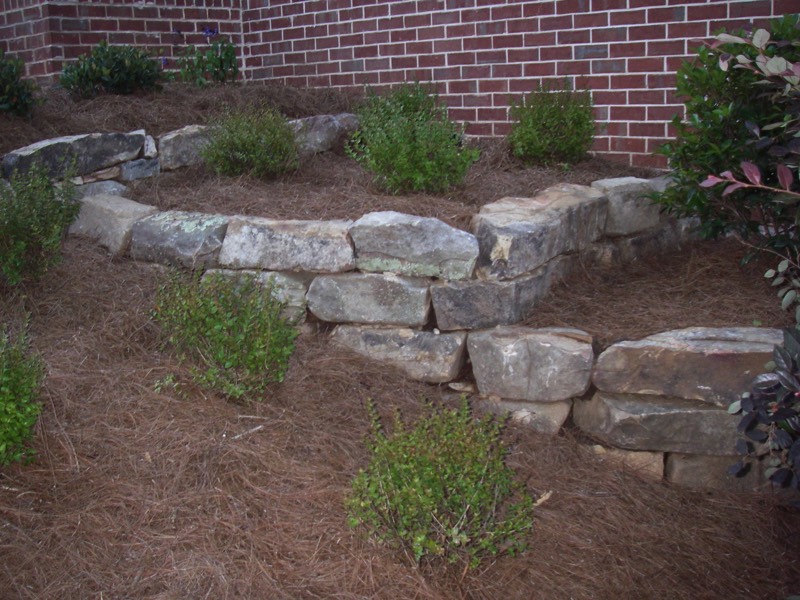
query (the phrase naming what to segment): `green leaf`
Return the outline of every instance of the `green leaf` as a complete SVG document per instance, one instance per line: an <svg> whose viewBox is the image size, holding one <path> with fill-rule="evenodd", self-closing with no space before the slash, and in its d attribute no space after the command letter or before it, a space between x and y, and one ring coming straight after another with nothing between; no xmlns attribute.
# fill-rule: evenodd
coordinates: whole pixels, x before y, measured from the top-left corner
<svg viewBox="0 0 800 600"><path fill-rule="evenodd" d="M797 291L793 289L789 290L783 298L781 304L781 308L786 311L797 298Z"/></svg>

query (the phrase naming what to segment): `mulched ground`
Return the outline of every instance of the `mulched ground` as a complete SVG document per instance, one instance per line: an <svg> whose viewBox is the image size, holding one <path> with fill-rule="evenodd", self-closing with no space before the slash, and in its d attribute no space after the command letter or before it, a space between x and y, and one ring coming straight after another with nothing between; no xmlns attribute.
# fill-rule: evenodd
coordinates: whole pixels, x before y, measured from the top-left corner
<svg viewBox="0 0 800 600"><path fill-rule="evenodd" d="M781 598L800 591L800 519L775 496L697 492L647 480L594 455L578 432L568 429L557 437L544 437L511 425L506 432L511 462L533 494L554 493L539 509L528 553L498 560L472 572L435 565L409 568L388 548L374 545L347 527L342 502L352 477L368 460L363 441L370 423L364 406L371 398L387 416L396 407L410 418L419 413L421 398L452 404L457 400L449 388L411 382L398 373L329 346L325 335L303 334L285 382L249 406L236 405L191 386L186 373L161 347L158 329L149 317L160 271L125 259L113 260L90 242L71 237L65 244L65 260L38 283L0 294L0 319L17 325L29 314L32 344L48 367L34 445L39 455L33 464L5 467L0 474L0 598L497 598L654 599ZM761 276L769 262L738 267L743 249L732 241L689 245L673 255L647 258L622 269L579 268L532 314L529 325L577 325L604 343L674 328L702 325L784 325L790 322ZM226 88L203 91L169 89L169 97L103 98L91 102L40 106L31 123L0 118L2 151L56 134L141 128L160 133L189 123L206 121L223 104L262 98L263 89ZM327 203L332 214L351 216L385 206L363 173L333 156L316 159L305 171L269 185L269 209L282 218L316 212ZM541 189L551 180L568 181L578 172L524 170L494 149L471 175L467 186L448 198L412 197L384 201L435 212L453 223L464 223L469 207L505 194ZM201 197L196 187L214 189L219 201L197 209L224 213L237 196L247 197L260 183L189 173L141 184L150 198ZM344 110L352 99L272 89L276 104L314 106L311 114ZM177 387L163 385L175 373ZM600 177L613 176L604 165Z"/></svg>

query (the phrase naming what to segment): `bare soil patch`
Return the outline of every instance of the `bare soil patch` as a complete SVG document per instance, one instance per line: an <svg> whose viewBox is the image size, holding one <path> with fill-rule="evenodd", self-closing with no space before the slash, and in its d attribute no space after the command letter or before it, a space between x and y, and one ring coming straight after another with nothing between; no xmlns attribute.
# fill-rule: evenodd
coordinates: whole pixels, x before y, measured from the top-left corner
<svg viewBox="0 0 800 600"><path fill-rule="evenodd" d="M447 387L425 385L329 345L325 334L301 336L286 381L249 406L236 405L192 387L186 374L160 346L159 333L149 316L159 279L158 269L124 259L112 260L91 242L69 237L63 262L36 284L0 292L0 320L18 326L29 314L32 343L47 365L42 414L35 436L36 462L4 468L0 474L0 598L497 598L654 599L781 598L799 591L800 518L775 497L691 491L648 480L595 456L575 430L547 438L511 425L506 432L511 461L534 494L553 490L552 498L538 509L530 551L520 557L489 562L480 570L405 566L390 549L372 544L347 527L342 502L352 477L368 458L362 442L369 425L364 403L371 398L386 415L397 407L410 418L419 413L421 398L447 403L457 400ZM577 269L531 316L529 325L577 325L594 335L603 343L686 326L784 325L790 322L761 276L767 264L737 265L744 250L730 241L689 245L670 255L644 259L623 269ZM337 155L318 157L299 173L271 183L267 194L253 181L220 179L197 170L140 183L135 191L169 205L182 195L192 203L210 190L197 211L260 214L266 204L275 218L351 218L379 207L428 214L462 225L473 205L571 180L575 172L527 170L488 152L465 188L444 199L425 197L388 198L374 192L367 176ZM218 98L241 88L173 95L187 106L172 106L164 97L100 98L92 110L78 103L47 125L53 132L28 141L22 134L8 141L8 121L0 120L0 140L12 148L60 133L145 128L159 133L210 117ZM137 119L156 113L163 129ZM177 389L162 384L169 373L177 374ZM330 101L317 114L341 110Z"/></svg>

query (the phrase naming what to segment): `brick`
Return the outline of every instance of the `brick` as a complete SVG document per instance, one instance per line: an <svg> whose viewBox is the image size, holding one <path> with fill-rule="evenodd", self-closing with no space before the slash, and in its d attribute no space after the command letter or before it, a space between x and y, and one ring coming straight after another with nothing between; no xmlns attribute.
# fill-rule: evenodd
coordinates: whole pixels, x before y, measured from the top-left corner
<svg viewBox="0 0 800 600"><path fill-rule="evenodd" d="M539 52L538 48L524 48L520 49L510 49L506 50L508 62L512 63L521 62L535 62L539 60Z"/></svg>
<svg viewBox="0 0 800 600"><path fill-rule="evenodd" d="M649 88L675 88L676 84L676 75L673 71L669 73L664 73L648 75L647 78L647 84Z"/></svg>
<svg viewBox="0 0 800 600"><path fill-rule="evenodd" d="M607 60L596 60L592 61L592 74L607 73L618 73L626 71L625 61L621 59L611 59Z"/></svg>
<svg viewBox="0 0 800 600"><path fill-rule="evenodd" d="M416 41L416 31L412 29L405 30L404 28L399 30L394 30L390 32L390 38L391 42L401 42Z"/></svg>
<svg viewBox="0 0 800 600"><path fill-rule="evenodd" d="M671 40L669 41L652 41L647 43L647 56L653 56L684 55L686 52L686 44L684 40Z"/></svg>
<svg viewBox="0 0 800 600"><path fill-rule="evenodd" d="M561 61L556 64L556 75L582 75L590 72L590 61L586 60L575 60L571 61Z"/></svg>
<svg viewBox="0 0 800 600"><path fill-rule="evenodd" d="M610 116L611 120L636 121L644 121L648 110L644 107L632 106L634 107L624 106L612 106L610 109Z"/></svg>
<svg viewBox="0 0 800 600"><path fill-rule="evenodd" d="M540 60L545 61L572 60L572 48L565 46L553 46L555 47L541 48L540 51Z"/></svg>
<svg viewBox="0 0 800 600"><path fill-rule="evenodd" d="M667 34L669 39L684 38L703 38L709 36L708 25L706 22L700 22L696 23L673 23L667 25Z"/></svg>
<svg viewBox="0 0 800 600"><path fill-rule="evenodd" d="M609 56L609 49L607 45L603 44L599 45L594 45L576 46L574 49L574 55L575 59L606 58Z"/></svg>
<svg viewBox="0 0 800 600"><path fill-rule="evenodd" d="M556 14L571 14L590 11L590 0L557 0L556 5Z"/></svg>
<svg viewBox="0 0 800 600"><path fill-rule="evenodd" d="M623 105L627 103L627 93L624 91L593 91L592 98L594 103L600 105L606 105L610 106L617 105Z"/></svg>
<svg viewBox="0 0 800 600"><path fill-rule="evenodd" d="M666 156L656 155L644 155L636 154L631 157L631 166L660 169L666 169L668 166L668 160Z"/></svg>
<svg viewBox="0 0 800 600"><path fill-rule="evenodd" d="M485 79L478 82L478 88L481 93L487 93L508 92L508 80L504 79L500 80L496 79ZM497 105L497 93L493 97L495 101L495 105Z"/></svg>
<svg viewBox="0 0 800 600"><path fill-rule="evenodd" d="M757 0L749 2L736 2L730 3L729 12L729 18L735 18L762 16L772 16L772 9L770 0ZM797 6L793 12L797 12Z"/></svg>
<svg viewBox="0 0 800 600"><path fill-rule="evenodd" d="M446 64L446 59L444 54L431 54L418 57L419 66L428 68L435 67L442 67Z"/></svg>
<svg viewBox="0 0 800 600"><path fill-rule="evenodd" d="M628 72L663 72L664 66L664 58L631 58L627 60L628 66Z"/></svg>
<svg viewBox="0 0 800 600"><path fill-rule="evenodd" d="M397 69L412 69L417 68L418 64L417 62L417 58L413 56L400 56L391 58L391 68L396 70Z"/></svg>
<svg viewBox="0 0 800 600"><path fill-rule="evenodd" d="M469 23L486 22L491 19L491 14L490 9L486 8L481 9L465 10L460 13L460 21L463 23Z"/></svg>
<svg viewBox="0 0 800 600"><path fill-rule="evenodd" d="M552 30L559 31L569 29L572 27L572 16L560 16L556 17L545 17L540 19L540 30L545 31Z"/></svg>
<svg viewBox="0 0 800 600"><path fill-rule="evenodd" d="M551 76L555 75L555 65L551 62L544 62L540 63L527 64L523 65L523 77L538 77Z"/></svg>
<svg viewBox="0 0 800 600"><path fill-rule="evenodd" d="M647 22L652 24L657 23L674 23L686 21L686 6L677 6L679 7L661 8L655 8L647 11Z"/></svg>
<svg viewBox="0 0 800 600"><path fill-rule="evenodd" d="M461 40L435 40L434 43L434 53L440 53L447 54L453 52L458 52L462 50L462 44Z"/></svg>
<svg viewBox="0 0 800 600"><path fill-rule="evenodd" d="M506 33L506 21L495 21L493 22L484 22L475 24L475 34L478 36L488 36L501 35Z"/></svg>
<svg viewBox="0 0 800 600"><path fill-rule="evenodd" d="M606 27L609 23L609 13L604 12L600 13L577 14L573 18L575 29L584 29L582 28L591 29L601 27Z"/></svg>
<svg viewBox="0 0 800 600"><path fill-rule="evenodd" d="M641 57L646 55L646 42L634 42L636 43L614 44L610 44L610 57L613 58L636 57Z"/></svg>
<svg viewBox="0 0 800 600"><path fill-rule="evenodd" d="M487 64L506 63L506 55L505 51L499 50L493 51L480 51L476 53L476 62L479 64Z"/></svg>
<svg viewBox="0 0 800 600"><path fill-rule="evenodd" d="M552 2L538 2L536 3L525 3L523 7L523 17L536 17L555 14L555 4Z"/></svg>
<svg viewBox="0 0 800 600"><path fill-rule="evenodd" d="M676 114L682 115L684 111L684 105L667 105L665 106L651 106L647 108L647 121L671 121Z"/></svg>
<svg viewBox="0 0 800 600"><path fill-rule="evenodd" d="M549 70L548 74L553 74L553 65L535 64L528 64L524 65L516 64L504 64L493 65L491 71L491 76L494 78L514 78L523 76L523 72L526 77L532 76L537 66L541 67L543 66Z"/></svg>
<svg viewBox="0 0 800 600"><path fill-rule="evenodd" d="M450 94L455 94L460 95L472 93L477 93L478 89L478 82L474 81L452 81L447 84L447 92Z"/></svg>
<svg viewBox="0 0 800 600"><path fill-rule="evenodd" d="M491 76L492 69L492 65L476 65L474 66L465 66L461 67L461 76L465 79L478 79L476 80L487 78Z"/></svg>
<svg viewBox="0 0 800 600"><path fill-rule="evenodd" d="M507 21L514 19L519 19L522 15L522 8L519 4L513 5L495 6L491 8L491 12L490 21Z"/></svg>
<svg viewBox="0 0 800 600"><path fill-rule="evenodd" d="M606 10L611 10L628 9L627 0L592 0L591 5L591 10L594 12Z"/></svg>
<svg viewBox="0 0 800 600"><path fill-rule="evenodd" d="M529 18L527 19L519 19L506 21L506 28L508 33L520 33L535 32L539 30L539 25L538 20Z"/></svg>
<svg viewBox="0 0 800 600"><path fill-rule="evenodd" d="M655 137L662 138L666 136L666 125L662 123L646 123L632 123L629 125L630 135L636 137Z"/></svg>
<svg viewBox="0 0 800 600"><path fill-rule="evenodd" d="M725 18L727 17L727 3L713 3L709 5L697 6L691 6L687 7L687 21L700 21Z"/></svg>
<svg viewBox="0 0 800 600"><path fill-rule="evenodd" d="M543 32L537 33L525 34L523 40L523 47L538 47L555 45L556 41L556 34L553 32Z"/></svg>
<svg viewBox="0 0 800 600"><path fill-rule="evenodd" d="M591 38L591 32L587 29L582 30L577 30L559 31L557 34L557 39L559 44L585 44L589 42Z"/></svg>
<svg viewBox="0 0 800 600"><path fill-rule="evenodd" d="M641 138L623 138L615 137L610 139L610 151L615 152L630 152L643 153L647 151L646 141Z"/></svg>
<svg viewBox="0 0 800 600"><path fill-rule="evenodd" d="M482 122L491 121L503 121L507 119L507 110L502 108L479 108L477 112L477 119Z"/></svg>
<svg viewBox="0 0 800 600"><path fill-rule="evenodd" d="M591 30L591 41L595 43L610 42L623 42L628 40L627 33L628 31L626 27L610 27L608 28L603 28Z"/></svg>
<svg viewBox="0 0 800 600"><path fill-rule="evenodd" d="M525 36L518 34L513 35L504 35L494 36L492 39L492 47L496 49L499 48L516 48L523 47L524 45Z"/></svg>
<svg viewBox="0 0 800 600"><path fill-rule="evenodd" d="M610 13L610 23L612 26L625 25L635 25L647 23L647 12L644 10L629 10L626 11Z"/></svg>

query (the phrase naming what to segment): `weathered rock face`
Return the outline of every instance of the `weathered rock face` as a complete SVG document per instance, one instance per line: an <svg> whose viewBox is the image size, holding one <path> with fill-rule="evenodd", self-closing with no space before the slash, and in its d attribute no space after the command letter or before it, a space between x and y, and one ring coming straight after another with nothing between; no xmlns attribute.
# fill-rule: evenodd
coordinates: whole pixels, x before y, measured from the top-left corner
<svg viewBox="0 0 800 600"><path fill-rule="evenodd" d="M557 434L570 414L573 400L550 402L515 402L492 397L478 399L478 407L497 415L509 415L512 420L542 434L553 435Z"/></svg>
<svg viewBox="0 0 800 600"><path fill-rule="evenodd" d="M123 184L116 181L99 181L76 186L76 198L79 199L88 196L103 194L126 197L131 193L128 187Z"/></svg>
<svg viewBox="0 0 800 600"><path fill-rule="evenodd" d="M564 276L572 265L571 260L566 257L559 257L530 274L508 281L488 280L450 281L438 282L431 285L431 294L438 328L446 331L464 329L477 329L517 323L528 315L537 302L548 292L553 282Z"/></svg>
<svg viewBox="0 0 800 600"><path fill-rule="evenodd" d="M311 312L318 318L324 321L339 323L357 323L419 327L427 323L430 306L430 297L427 280L416 278L408 278L392 275L347 273L338 275L324 275L316 277L309 287L307 298Z"/></svg>
<svg viewBox="0 0 800 600"><path fill-rule="evenodd" d="M295 131L299 154L302 158L315 154L340 148L344 145L346 138L358 128L358 120L355 115L348 113L343 113L336 115L320 115L288 121Z"/></svg>
<svg viewBox="0 0 800 600"><path fill-rule="evenodd" d="M366 357L393 365L403 371L413 379L431 383L442 383L451 381L456 378L464 365L466 333L439 334L403 328L382 329L359 326L339 325L331 336L333 341Z"/></svg>
<svg viewBox="0 0 800 600"><path fill-rule="evenodd" d="M482 394L498 396L502 398L542 402L562 401L582 395L588 390L594 356L591 337L581 330L555 328L535 329L519 327L499 327L492 330L469 333L468 350L478 388Z"/></svg>
<svg viewBox="0 0 800 600"><path fill-rule="evenodd" d="M711 455L729 455L734 453L734 446L738 435L736 429L739 417L728 414L726 410L702 402L658 396L598 392L589 400L576 400L573 407L573 418L577 426L610 445L628 449Z"/></svg>
<svg viewBox="0 0 800 600"><path fill-rule="evenodd" d="M251 277L258 283L263 286L265 290L269 289L275 298L286 305L281 314L285 318L300 323L305 320L306 312L306 294L313 275L305 273L287 273L247 270L209 269L204 272L204 277L218 274L230 278Z"/></svg>
<svg viewBox="0 0 800 600"><path fill-rule="evenodd" d="M391 211L368 213L350 226L350 235L355 246L357 269L370 272L390 272L403 275L436 277L452 280L468 279L472 274L478 255L478 243L473 235L454 228L437 219L413 216Z"/></svg>
<svg viewBox="0 0 800 600"><path fill-rule="evenodd" d="M142 158L124 163L120 165L120 174L119 178L123 181L131 181L144 178L151 177L158 175L160 171L160 165L157 159Z"/></svg>
<svg viewBox="0 0 800 600"><path fill-rule="evenodd" d="M602 235L606 218L608 201L600 191L584 186L564 184L549 188L534 198L505 198L482 207L472 222L472 228L479 242L480 252L478 263L481 272L487 276L503 279L510 279L534 270L559 255L583 249Z"/></svg>
<svg viewBox="0 0 800 600"><path fill-rule="evenodd" d="M228 222L227 217L207 214L176 211L167 211L143 218L135 223L132 230L130 253L135 260L139 260L184 266L190 269L215 267Z"/></svg>
<svg viewBox="0 0 800 600"><path fill-rule="evenodd" d="M782 333L777 329L745 328L715 329L711 328L690 328L661 333L636 341L626 341L613 345L601 354L596 364L593 379L596 386L603 391L622 393L654 394L699 400L726 407L746 390L754 377L764 371L764 365L770 358L774 345L782 343Z"/></svg>
<svg viewBox="0 0 800 600"><path fill-rule="evenodd" d="M626 264L643 257L666 253L676 248L688 237L680 229L677 221L665 222L662 226L623 237L605 238L592 244L582 252L582 256L587 262L604 266Z"/></svg>
<svg viewBox="0 0 800 600"><path fill-rule="evenodd" d="M119 196L101 194L84 196L81 201L81 208L78 217L70 227L69 233L89 236L97 241L115 255L124 254L130 242L133 225L137 220L157 212L157 208L138 203Z"/></svg>
<svg viewBox="0 0 800 600"><path fill-rule="evenodd" d="M202 163L201 151L209 143L210 135L207 126L191 125L162 135L158 141L158 156L161 170L168 171L183 167Z"/></svg>
<svg viewBox="0 0 800 600"><path fill-rule="evenodd" d="M618 178L599 180L592 183L591 187L600 191L609 199L608 214L605 227L605 234L609 236L616 236L629 235L655 227L660 223L661 218L660 207L646 196L654 191L653 186L649 180L632 177Z"/></svg>
<svg viewBox="0 0 800 600"><path fill-rule="evenodd" d="M278 271L306 271L326 273L333 273L351 270L355 267L355 258L348 236L349 221L279 221L256 217L232 217L230 222L220 256L220 264L234 268L257 268Z"/></svg>
<svg viewBox="0 0 800 600"><path fill-rule="evenodd" d="M2 168L5 177L9 177L15 171L26 172L36 163L43 165L51 178L62 178L73 164L77 175L88 174L137 157L143 149L145 138L144 130L128 133L99 133L68 136L44 140L10 152L3 157Z"/></svg>
<svg viewBox="0 0 800 600"><path fill-rule="evenodd" d="M763 491L769 489L770 485L764 473L763 463L758 462L752 465L751 469L744 477L733 477L726 474L728 468L736 462L736 458L728 456L709 456L672 453L667 456L665 467L666 479L672 483L692 488L715 489L744 492Z"/></svg>
<svg viewBox="0 0 800 600"><path fill-rule="evenodd" d="M606 448L600 445L595 445L592 449L600 461L607 462L612 462L618 465L623 469L627 471L631 471L639 475L650 478L659 480L663 478L664 474L664 467L665 453L659 452L636 451L613 448Z"/></svg>

